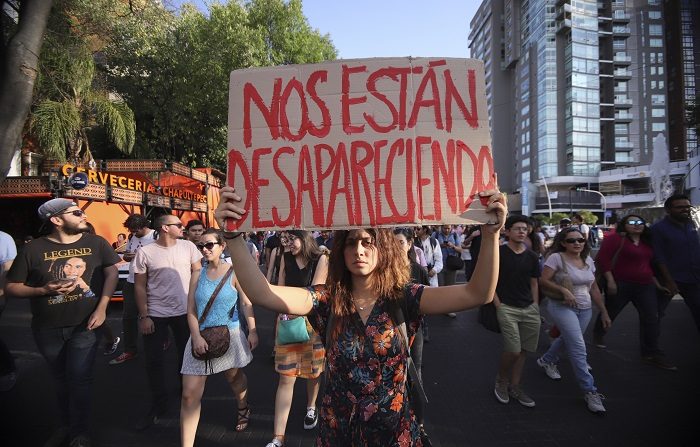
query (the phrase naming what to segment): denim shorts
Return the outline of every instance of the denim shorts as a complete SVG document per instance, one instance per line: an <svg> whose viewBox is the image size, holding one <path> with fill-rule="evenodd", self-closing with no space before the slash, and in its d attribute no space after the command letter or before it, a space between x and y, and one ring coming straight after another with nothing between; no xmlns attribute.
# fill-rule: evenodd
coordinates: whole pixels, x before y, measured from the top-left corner
<svg viewBox="0 0 700 447"><path fill-rule="evenodd" d="M497 308L497 316L500 326L503 339L503 351L517 353L522 351L533 352L537 350L541 321L540 319L539 306L534 303L524 308L521 308L501 303Z"/></svg>

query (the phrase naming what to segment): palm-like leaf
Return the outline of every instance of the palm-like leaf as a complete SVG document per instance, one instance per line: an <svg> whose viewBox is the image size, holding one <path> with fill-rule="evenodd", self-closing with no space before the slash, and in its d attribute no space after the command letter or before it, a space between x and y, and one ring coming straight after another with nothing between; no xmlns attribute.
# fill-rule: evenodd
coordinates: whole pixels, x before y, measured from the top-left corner
<svg viewBox="0 0 700 447"><path fill-rule="evenodd" d="M66 151L69 146L70 141L74 139L76 135L80 130L81 119L79 110L73 102L67 100L61 102L46 100L41 103L36 107L32 116L32 124L33 132L37 137L46 155L61 160L65 160L66 156Z"/></svg>
<svg viewBox="0 0 700 447"><path fill-rule="evenodd" d="M134 114L125 102L121 101L112 101L103 97L92 97L91 101L95 111L95 120L106 130L109 140L116 146L118 150L126 154L131 154L134 145L136 128Z"/></svg>

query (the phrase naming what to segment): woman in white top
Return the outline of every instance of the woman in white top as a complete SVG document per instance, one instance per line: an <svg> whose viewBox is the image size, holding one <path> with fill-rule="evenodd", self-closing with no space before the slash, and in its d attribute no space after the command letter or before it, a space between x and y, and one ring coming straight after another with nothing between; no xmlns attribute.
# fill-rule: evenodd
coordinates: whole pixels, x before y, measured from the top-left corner
<svg viewBox="0 0 700 447"><path fill-rule="evenodd" d="M553 321L561 332L560 337L556 338L546 353L536 363L544 369L547 375L554 380L559 380L561 376L557 367L562 349L566 350L579 386L584 392L584 398L590 411L598 413L606 412L595 386L593 377L588 369L586 347L583 335L592 317L592 300L600 310L603 325L609 328L610 320L594 276L595 269L593 261L589 255L590 249L586 240L578 228L571 227L562 230L556 237L552 246L551 253L545 262L539 284L549 298L547 309Z"/></svg>

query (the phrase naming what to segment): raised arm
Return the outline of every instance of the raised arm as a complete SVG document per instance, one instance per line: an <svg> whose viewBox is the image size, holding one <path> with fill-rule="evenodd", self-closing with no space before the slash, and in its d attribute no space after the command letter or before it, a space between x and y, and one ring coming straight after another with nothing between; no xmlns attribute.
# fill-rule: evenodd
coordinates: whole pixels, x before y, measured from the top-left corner
<svg viewBox="0 0 700 447"><path fill-rule="evenodd" d="M328 273L328 267L329 265L328 260L328 256L324 255L321 255L318 260L316 270L311 285L318 285L325 284Z"/></svg>
<svg viewBox="0 0 700 447"><path fill-rule="evenodd" d="M491 301L495 293L499 270L499 234L507 214L506 197L497 191L487 191L479 195L490 198L486 209L494 224L483 225L481 251L471 281L466 284L434 288L426 287L421 298L420 312L424 314L440 314L465 310Z"/></svg>
<svg viewBox="0 0 700 447"><path fill-rule="evenodd" d="M231 256L232 265L237 274L237 278L243 290L252 303L256 304L279 313L285 313L297 315L307 315L312 309L311 293L303 288L276 286L271 286L250 255L243 239L239 233L223 233ZM229 219L239 220L246 211L236 205L241 199L231 187L223 187L220 192L220 202L215 212L215 216L220 228L226 228L225 221Z"/></svg>

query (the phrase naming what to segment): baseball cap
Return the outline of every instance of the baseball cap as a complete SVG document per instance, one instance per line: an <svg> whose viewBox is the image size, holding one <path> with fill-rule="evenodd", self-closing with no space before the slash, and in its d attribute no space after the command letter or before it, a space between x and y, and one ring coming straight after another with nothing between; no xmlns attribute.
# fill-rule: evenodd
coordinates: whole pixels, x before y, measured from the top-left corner
<svg viewBox="0 0 700 447"><path fill-rule="evenodd" d="M43 220L47 220L52 217L56 215L61 213L72 206L77 206L77 204L69 199L60 198L56 198L46 202L39 207L38 210L39 217Z"/></svg>

